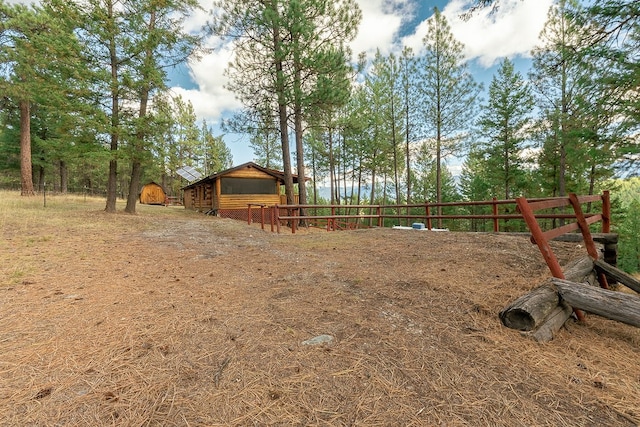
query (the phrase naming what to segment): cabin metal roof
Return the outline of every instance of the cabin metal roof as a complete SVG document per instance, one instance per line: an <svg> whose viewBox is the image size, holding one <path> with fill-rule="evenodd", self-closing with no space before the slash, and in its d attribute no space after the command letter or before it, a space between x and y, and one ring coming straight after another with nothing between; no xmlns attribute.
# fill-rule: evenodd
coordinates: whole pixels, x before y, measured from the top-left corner
<svg viewBox="0 0 640 427"><path fill-rule="evenodd" d="M216 173L203 178L188 185L182 188L182 190L192 188L206 182L210 181L214 181L219 178L223 176L242 169L247 168L254 168L263 172L275 178L280 181L284 181L284 172L276 170L263 167L253 162L247 162L242 164ZM298 182L298 175L292 175L294 184Z"/></svg>

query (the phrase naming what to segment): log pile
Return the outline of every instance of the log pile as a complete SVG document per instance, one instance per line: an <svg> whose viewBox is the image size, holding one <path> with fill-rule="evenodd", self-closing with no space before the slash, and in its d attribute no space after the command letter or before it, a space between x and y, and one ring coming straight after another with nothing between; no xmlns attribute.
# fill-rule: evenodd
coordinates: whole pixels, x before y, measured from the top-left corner
<svg viewBox="0 0 640 427"><path fill-rule="evenodd" d="M640 293L640 281L601 260L594 261L589 256L576 260L563 268L564 280L554 278L544 282L533 290L517 299L502 310L499 314L501 322L507 327L518 330L539 342L550 341L570 317L574 310L582 310L614 320L640 327L640 297L634 295L598 288L597 274L602 273Z"/></svg>
<svg viewBox="0 0 640 427"><path fill-rule="evenodd" d="M561 299L565 302L570 305L601 316L628 324L636 327L640 327L640 298L634 295L604 289L554 278L552 282L557 289Z"/></svg>

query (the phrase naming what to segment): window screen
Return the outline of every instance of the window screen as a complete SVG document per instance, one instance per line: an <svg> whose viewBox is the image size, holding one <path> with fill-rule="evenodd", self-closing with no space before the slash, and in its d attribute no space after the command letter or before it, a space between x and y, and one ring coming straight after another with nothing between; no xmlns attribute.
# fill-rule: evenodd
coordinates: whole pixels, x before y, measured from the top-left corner
<svg viewBox="0 0 640 427"><path fill-rule="evenodd" d="M276 187L274 179L237 178L221 178L221 194L276 194Z"/></svg>

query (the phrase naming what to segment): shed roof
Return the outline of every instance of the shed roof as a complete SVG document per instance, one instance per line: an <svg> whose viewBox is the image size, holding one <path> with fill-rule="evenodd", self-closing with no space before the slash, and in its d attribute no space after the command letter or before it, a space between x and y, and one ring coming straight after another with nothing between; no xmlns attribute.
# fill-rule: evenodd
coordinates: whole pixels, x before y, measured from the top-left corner
<svg viewBox="0 0 640 427"><path fill-rule="evenodd" d="M191 188L208 181L212 181L223 176L239 170L244 168L248 168L252 167L261 171L277 179L277 180L284 181L284 172L276 170L263 167L253 162L246 162L246 163L221 171L203 178L188 185L182 188L183 190ZM292 175L294 184L298 182L298 175Z"/></svg>

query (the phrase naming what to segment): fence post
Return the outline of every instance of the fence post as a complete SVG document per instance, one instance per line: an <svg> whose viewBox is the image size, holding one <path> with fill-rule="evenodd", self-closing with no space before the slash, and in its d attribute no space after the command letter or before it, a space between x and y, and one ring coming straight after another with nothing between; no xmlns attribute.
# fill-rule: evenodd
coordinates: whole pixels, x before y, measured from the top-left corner
<svg viewBox="0 0 640 427"><path fill-rule="evenodd" d="M271 226L271 232L274 232L274 228L275 224L274 225L275 213L275 207L272 207L271 210L270 220Z"/></svg>
<svg viewBox="0 0 640 427"><path fill-rule="evenodd" d="M427 226L428 230L432 230L432 222L430 214L430 210L429 203L427 200L425 203L425 211Z"/></svg>
<svg viewBox="0 0 640 427"><path fill-rule="evenodd" d="M564 274L560 265L537 222L535 215L526 198L521 197L516 199L518 208L528 226L532 236L537 245L551 272L554 277L564 279Z"/></svg>
<svg viewBox="0 0 640 427"><path fill-rule="evenodd" d="M564 273L557 259L545 237L538 223L534 213L527 200L524 196L516 199L517 206L530 231L532 236L548 266L551 272L553 277L563 279L565 278ZM584 315L582 311L574 308L574 312L580 322L584 320Z"/></svg>
<svg viewBox="0 0 640 427"><path fill-rule="evenodd" d="M335 231L335 227L334 227L336 211L335 210L335 206L333 205L331 205L331 214L332 218L329 218L327 221L327 231Z"/></svg>
<svg viewBox="0 0 640 427"><path fill-rule="evenodd" d="M382 207L378 205L377 209L378 221L378 227L382 227L383 223L382 211Z"/></svg>
<svg viewBox="0 0 640 427"><path fill-rule="evenodd" d="M280 234L281 230L279 215L279 205L275 204L277 205L274 205L274 215L276 223L277 231L278 234Z"/></svg>
<svg viewBox="0 0 640 427"><path fill-rule="evenodd" d="M290 216L295 217L291 219L290 218L291 224L291 226L292 234L295 234L296 230L296 226L297 220L294 218L298 215L297 214L298 210L295 208L291 210L292 215Z"/></svg>
<svg viewBox="0 0 640 427"><path fill-rule="evenodd" d="M248 204L248 225L251 225L252 219L252 208L251 204Z"/></svg>
<svg viewBox="0 0 640 427"><path fill-rule="evenodd" d="M492 201L493 201L492 205L493 219L493 226L494 232L499 232L499 222L497 217L498 213L498 206L496 202L498 198L494 197L493 197Z"/></svg>
<svg viewBox="0 0 640 427"><path fill-rule="evenodd" d="M611 216L611 212L610 191L608 190L604 190L602 196L602 233L610 233Z"/></svg>
<svg viewBox="0 0 640 427"><path fill-rule="evenodd" d="M582 232L583 240L589 255L592 259L597 260L599 256L598 252L590 232L589 227L585 219L578 197L575 193L570 193L569 198L574 209L576 220L581 231ZM601 287L605 289L609 288L605 274L599 271L598 275L598 279Z"/></svg>
<svg viewBox="0 0 640 427"><path fill-rule="evenodd" d="M261 213L261 229L264 230L265 226L265 205L260 205Z"/></svg>

